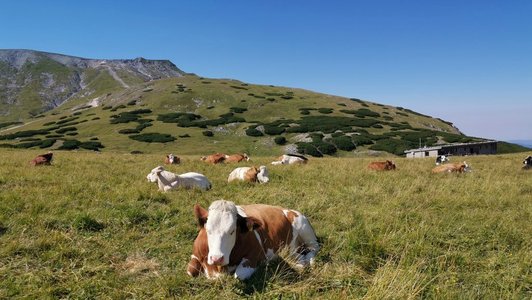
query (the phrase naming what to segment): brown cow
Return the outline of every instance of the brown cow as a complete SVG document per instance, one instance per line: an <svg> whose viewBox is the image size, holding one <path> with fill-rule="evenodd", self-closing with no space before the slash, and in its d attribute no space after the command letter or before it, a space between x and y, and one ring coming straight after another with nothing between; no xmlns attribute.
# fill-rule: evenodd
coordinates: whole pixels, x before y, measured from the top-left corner
<svg viewBox="0 0 532 300"><path fill-rule="evenodd" d="M242 153L244 154L240 154L226 155L225 158L225 162L240 162L246 160L244 161L249 161L250 159L246 153Z"/></svg>
<svg viewBox="0 0 532 300"><path fill-rule="evenodd" d="M260 263L267 261L275 257L277 252L284 246L288 247L291 254L295 256L298 268L312 264L319 248L315 233L307 218L301 212L280 207L261 204L256 204L237 206L231 201L219 200L212 203L207 211L196 203L194 213L198 222L200 230L193 246L193 254L187 268L187 273L192 276L197 276L203 272L209 278L216 278L223 273L234 273L235 277L243 280L249 278L254 272Z"/></svg>
<svg viewBox="0 0 532 300"><path fill-rule="evenodd" d="M381 162L371 162L368 166L369 169L374 170L395 170L396 168L396 166L393 161L385 160L387 161Z"/></svg>
<svg viewBox="0 0 532 300"><path fill-rule="evenodd" d="M225 161L226 155L221 153L218 153L210 155L201 157L201 160L206 162L209 163L216 164L221 163Z"/></svg>
<svg viewBox="0 0 532 300"><path fill-rule="evenodd" d="M168 154L170 155L166 155L165 160L165 164L180 164L180 159L179 157L172 154Z"/></svg>
<svg viewBox="0 0 532 300"><path fill-rule="evenodd" d="M438 166L432 169L432 173L450 173L454 172L459 173L470 172L470 167L465 161L462 163L451 163Z"/></svg>
<svg viewBox="0 0 532 300"><path fill-rule="evenodd" d="M33 159L30 163L30 164L34 166L43 165L51 165L53 154L52 152L48 152L48 153L40 155L39 155Z"/></svg>

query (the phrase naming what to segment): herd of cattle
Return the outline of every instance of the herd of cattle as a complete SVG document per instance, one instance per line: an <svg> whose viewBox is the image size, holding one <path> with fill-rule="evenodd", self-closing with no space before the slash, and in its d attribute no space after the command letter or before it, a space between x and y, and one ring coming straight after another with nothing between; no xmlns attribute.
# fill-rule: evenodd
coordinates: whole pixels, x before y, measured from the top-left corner
<svg viewBox="0 0 532 300"><path fill-rule="evenodd" d="M250 277L262 262L271 260L282 247L287 247L294 259L296 268L302 268L313 264L316 255L320 248L314 230L306 217L298 211L281 207L262 204L238 205L230 201L219 200L214 202L206 209L197 204L194 207L194 214L198 224L199 231L193 245L193 253L187 267L187 273L194 277L203 273L208 278L217 278L223 274L234 274L235 278L244 280ZM188 189L193 188L204 190L212 189L212 185L206 176L200 173L190 172L178 175L165 170L162 166L157 166L147 176L148 181L157 183L160 191L166 192L179 187ZM228 182L243 181L265 183L269 182L267 166L258 167L238 167L229 174ZM469 172L471 167L466 163L450 163L447 156L438 156L433 173ZM201 157L202 161L213 164L232 162L251 161L247 154L226 155L221 153ZM308 158L295 154L286 154L271 163L272 165L295 164L307 164ZM367 167L371 170L397 170L394 161L387 160L380 162L371 162ZM51 165L53 153L49 152L31 160L31 165ZM165 158L165 164L179 164L181 161L179 157L169 153ZM532 169L532 156L528 156L523 162L523 170Z"/></svg>

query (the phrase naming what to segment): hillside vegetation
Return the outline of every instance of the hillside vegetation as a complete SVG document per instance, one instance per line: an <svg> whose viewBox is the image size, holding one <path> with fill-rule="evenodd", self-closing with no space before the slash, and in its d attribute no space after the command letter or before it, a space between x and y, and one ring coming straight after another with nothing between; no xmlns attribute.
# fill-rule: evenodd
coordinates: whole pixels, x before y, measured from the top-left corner
<svg viewBox="0 0 532 300"><path fill-rule="evenodd" d="M248 84L234 80L208 79L191 75L178 78L170 78L135 85L127 89L116 92L108 91L95 102L92 94L72 99L58 108L32 119L25 126L13 128L6 125L0 133L0 143L3 147L59 149L65 141L73 140L82 143L93 140L100 142L104 151L178 152L182 154L194 154L221 151L237 151L260 155L296 151L314 156L332 155L339 156L350 156L354 151L363 152L368 150L381 151L401 155L404 150L424 145L429 146L440 143L465 142L482 140L462 135L451 123L420 114L405 108L389 106L356 99L326 95L304 90L280 87Z"/></svg>
<svg viewBox="0 0 532 300"><path fill-rule="evenodd" d="M132 298L214 298L229 299L251 297L259 299L288 298L380 299L431 298L458 299L521 299L530 297L531 289L532 226L530 222L532 209L531 171L520 170L522 158L532 153L467 157L474 171L467 174L430 174L434 160L394 158L398 168L395 172L375 172L367 170L368 158L331 158L311 159L307 166L270 166L273 157L252 157L254 165L268 164L271 182L265 185L226 184L227 175L236 165L206 165L195 156L183 157L183 164L167 168L178 173L194 171L206 174L214 184L211 191L181 190L164 194L157 192L156 184L148 183L145 176L153 168L162 163L163 155L136 155L132 154L55 151L52 167L30 167L29 161L44 150L0 149L0 258L0 298L88 298L109 299ZM238 204L263 203L297 209L307 214L322 245L315 268L299 274L279 260L261 268L249 281L241 282L228 277L218 281L187 277L185 270L197 231L192 209L195 202L207 206L213 201L221 198L234 201Z"/></svg>

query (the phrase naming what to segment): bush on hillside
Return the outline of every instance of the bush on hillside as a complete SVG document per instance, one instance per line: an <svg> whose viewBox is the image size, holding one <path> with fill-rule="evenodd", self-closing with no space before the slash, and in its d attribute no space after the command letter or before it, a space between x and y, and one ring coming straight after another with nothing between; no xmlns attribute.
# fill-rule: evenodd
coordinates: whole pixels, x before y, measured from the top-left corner
<svg viewBox="0 0 532 300"><path fill-rule="evenodd" d="M297 148L297 152L303 154L310 155L316 157L323 157L323 154L319 151L317 150L315 146L309 143L299 142L297 143L296 144Z"/></svg>
<svg viewBox="0 0 532 300"><path fill-rule="evenodd" d="M0 135L0 140L12 140L18 138L29 137L37 135L42 135L49 134L49 131L46 129L42 129L40 130L31 130L21 131L10 134L4 135Z"/></svg>
<svg viewBox="0 0 532 300"><path fill-rule="evenodd" d="M263 136L263 133L255 128L256 127L249 128L245 130L246 135L255 137L262 136Z"/></svg>
<svg viewBox="0 0 532 300"><path fill-rule="evenodd" d="M339 149L345 151L351 151L355 149L356 149L356 145L353 142L351 138L352 137L347 136L343 135L345 136L340 136L331 138L331 142Z"/></svg>
<svg viewBox="0 0 532 300"><path fill-rule="evenodd" d="M329 114L333 112L333 109L331 108L320 108L319 107L318 112L324 114Z"/></svg>
<svg viewBox="0 0 532 300"><path fill-rule="evenodd" d="M77 128L75 127L63 127L65 128L61 128L55 131L56 133L61 134L71 131L77 131Z"/></svg>
<svg viewBox="0 0 532 300"><path fill-rule="evenodd" d="M202 134L207 137L211 137L215 135L214 134L212 131L208 130L204 131L202 131Z"/></svg>
<svg viewBox="0 0 532 300"><path fill-rule="evenodd" d="M170 142L175 140L176 138L168 134L152 133L146 133L144 134L132 135L128 137L130 138L137 141L138 141L150 143L165 143Z"/></svg>
<svg viewBox="0 0 532 300"><path fill-rule="evenodd" d="M274 138L274 142L278 145L285 145L287 141L285 137L281 136L279 136Z"/></svg>
<svg viewBox="0 0 532 300"><path fill-rule="evenodd" d="M62 150L71 150L78 149L81 142L77 140L64 140L63 144L57 149Z"/></svg>
<svg viewBox="0 0 532 300"><path fill-rule="evenodd" d="M269 135L278 135L282 134L285 130L285 128L281 127L274 126L270 125L263 125L264 127L264 133L268 134Z"/></svg>

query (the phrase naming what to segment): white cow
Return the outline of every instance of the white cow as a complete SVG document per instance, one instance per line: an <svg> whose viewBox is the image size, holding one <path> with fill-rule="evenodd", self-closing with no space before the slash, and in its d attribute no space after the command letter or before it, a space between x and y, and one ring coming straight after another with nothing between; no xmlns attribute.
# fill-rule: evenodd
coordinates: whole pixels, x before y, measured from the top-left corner
<svg viewBox="0 0 532 300"><path fill-rule="evenodd" d="M309 161L308 160L307 158L301 155L293 154L285 154L280 157L275 161L271 163L272 165L291 164L305 164Z"/></svg>
<svg viewBox="0 0 532 300"><path fill-rule="evenodd" d="M162 166L158 166L151 171L147 176L148 181L153 182L158 182L159 190L166 192L166 191L180 187L183 187L187 189L196 188L203 190L209 190L212 186L210 182L207 177L200 173L190 172L178 175L171 172L165 171Z"/></svg>
<svg viewBox="0 0 532 300"><path fill-rule="evenodd" d="M269 182L268 172L265 166L261 166L257 169L256 167L240 167L235 169L229 174L228 179L228 183L236 180L243 181L254 182L265 183Z"/></svg>

